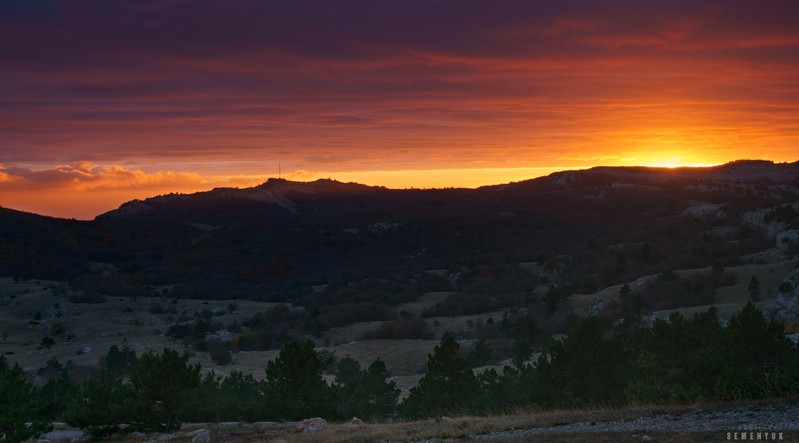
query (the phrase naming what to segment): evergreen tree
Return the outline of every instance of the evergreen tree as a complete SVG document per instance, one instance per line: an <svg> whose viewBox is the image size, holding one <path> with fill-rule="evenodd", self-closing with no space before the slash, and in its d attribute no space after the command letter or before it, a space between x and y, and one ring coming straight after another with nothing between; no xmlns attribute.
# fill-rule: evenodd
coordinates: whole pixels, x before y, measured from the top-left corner
<svg viewBox="0 0 799 443"><path fill-rule="evenodd" d="M501 373L492 368L477 376L480 386L478 399L475 408L477 412L499 414L517 410L522 407L531 406L539 402L538 387L538 373L534 365L517 361L510 365L504 366Z"/></svg>
<svg viewBox="0 0 799 443"><path fill-rule="evenodd" d="M28 381L19 365L10 366L4 356L0 356L0 441L22 441L39 435L49 429L47 421L38 419L45 405L35 387ZM31 422L32 426L27 426L25 422Z"/></svg>
<svg viewBox="0 0 799 443"><path fill-rule="evenodd" d="M403 402L402 407L403 414L410 417L420 417L450 414L466 413L474 410L479 394L479 386L478 381L464 358L458 357L459 346L452 335L446 333L434 350L433 354L428 356L427 372L416 387L411 389L409 397Z"/></svg>
<svg viewBox="0 0 799 443"><path fill-rule="evenodd" d="M536 366L539 378L536 390L544 402L554 404L567 405L582 404L592 401L617 401L621 399L629 376L628 358L621 341L603 338L604 332L596 318L591 317L581 321L574 327L563 341L557 342L550 348L548 358L542 354Z"/></svg>
<svg viewBox="0 0 799 443"><path fill-rule="evenodd" d="M748 287L748 292L752 301L757 302L760 300L760 284L758 278L754 275L750 280Z"/></svg>
<svg viewBox="0 0 799 443"><path fill-rule="evenodd" d="M42 416L44 418L59 418L64 416L67 408L72 401L78 394L78 389L71 381L68 373L64 368L59 376L54 377L47 381L40 391L43 400L45 404Z"/></svg>
<svg viewBox="0 0 799 443"><path fill-rule="evenodd" d="M483 366L493 357L493 351L485 339L481 339L475 344L475 348L471 351L467 357L467 360L470 368L474 368Z"/></svg>
<svg viewBox="0 0 799 443"><path fill-rule="evenodd" d="M264 390L267 412L271 417L293 420L307 418L313 416L324 416L331 417L335 412L330 388L322 377L323 371L328 365L328 361L323 361L315 351L311 341L300 342L291 341L285 344L277 358L267 364Z"/></svg>
<svg viewBox="0 0 799 443"><path fill-rule="evenodd" d="M138 360L133 349L125 345L121 350L117 345L112 345L106 355L104 360L106 369L120 376L128 374L135 366Z"/></svg>
<svg viewBox="0 0 799 443"><path fill-rule="evenodd" d="M223 377L212 371L204 376L198 386L186 392L183 397L184 400L181 404L177 415L179 419L187 421L218 422L225 420L226 411L221 401L222 397L220 390L220 383Z"/></svg>
<svg viewBox="0 0 799 443"><path fill-rule="evenodd" d="M532 355L535 350L537 345L541 343L540 334L540 330L534 319L527 314L516 321L516 328L515 340L513 344L512 349L515 361L519 363L526 361Z"/></svg>
<svg viewBox="0 0 799 443"><path fill-rule="evenodd" d="M378 358L365 370L361 370L360 366L354 359L347 357L338 362L335 383L338 410L340 415L344 417L354 416L368 418L386 417L394 412L400 391L394 382L388 380L388 374L384 362Z"/></svg>
<svg viewBox="0 0 799 443"><path fill-rule="evenodd" d="M742 310L731 317L725 336L725 343L729 353L725 369L716 385L718 395L726 399L760 397L768 395L779 378L791 351L791 346L785 339L782 325L775 320L769 322L750 300Z"/></svg>
<svg viewBox="0 0 799 443"><path fill-rule="evenodd" d="M716 316L716 308L711 308L706 313L696 314L690 322L677 312L671 314L668 321L656 320L651 329L638 330L635 338L629 337L628 343L637 339L639 345L634 348L638 356L632 360L636 377L627 390L628 399L637 401L650 402L665 401L688 402L711 395L715 383L725 363L724 344L722 340L723 330Z"/></svg>
<svg viewBox="0 0 799 443"><path fill-rule="evenodd" d="M223 420L238 421L245 421L249 422L256 421L264 415L264 401L263 384L254 378L252 374L234 371L221 382L219 390L220 394L220 402Z"/></svg>
<svg viewBox="0 0 799 443"><path fill-rule="evenodd" d="M108 371L103 371L99 375L87 380L66 409L65 418L70 425L86 429L96 437L102 437L112 433L118 429L118 425L121 421L130 419L130 415L125 407L132 394L130 387L124 384L119 376Z"/></svg>
<svg viewBox="0 0 799 443"><path fill-rule="evenodd" d="M143 355L134 369L130 374L130 381L134 394L131 405L137 418L143 425L157 428L176 429L179 425L176 412L184 406L186 394L200 384L200 366L188 364L188 354L179 355L177 351L165 347L161 355L149 353Z"/></svg>

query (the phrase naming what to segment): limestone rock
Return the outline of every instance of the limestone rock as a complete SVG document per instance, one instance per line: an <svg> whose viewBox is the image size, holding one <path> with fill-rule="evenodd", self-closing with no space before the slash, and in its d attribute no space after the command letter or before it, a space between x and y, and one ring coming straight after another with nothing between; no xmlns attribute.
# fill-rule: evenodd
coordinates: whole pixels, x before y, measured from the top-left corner
<svg viewBox="0 0 799 443"><path fill-rule="evenodd" d="M347 429L355 429L363 427L365 425L363 421L357 417L353 417L351 421L345 424L344 427Z"/></svg>
<svg viewBox="0 0 799 443"><path fill-rule="evenodd" d="M314 417L303 420L297 424L296 429L297 431L305 433L313 433L318 432L323 430L328 426L328 422L322 418L318 417Z"/></svg>
<svg viewBox="0 0 799 443"><path fill-rule="evenodd" d="M211 437L210 432L206 429L201 429L190 433L193 434L192 443L211 443Z"/></svg>
<svg viewBox="0 0 799 443"><path fill-rule="evenodd" d="M767 311L774 317L786 324L799 320L799 267L796 267L783 281L783 285L788 286L788 290L784 292L778 289L776 298L768 304Z"/></svg>
<svg viewBox="0 0 799 443"><path fill-rule="evenodd" d="M799 247L799 230L786 230L777 234L776 239L776 244L777 248L784 252L788 252L792 250L795 250L798 245Z"/></svg>

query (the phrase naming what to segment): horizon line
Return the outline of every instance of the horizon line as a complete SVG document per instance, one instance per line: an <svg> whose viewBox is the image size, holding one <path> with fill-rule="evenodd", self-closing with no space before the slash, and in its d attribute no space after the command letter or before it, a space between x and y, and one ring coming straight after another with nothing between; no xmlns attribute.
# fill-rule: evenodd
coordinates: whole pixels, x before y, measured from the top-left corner
<svg viewBox="0 0 799 443"><path fill-rule="evenodd" d="M247 185L232 186L220 184L214 187L214 181L203 181L190 188L167 190L141 188L116 190L104 189L74 190L65 194L73 194L73 198L81 198L85 208L80 215L76 209L57 211L27 208L12 204L0 203L0 208L60 219L90 221L105 213L113 210L128 202L172 194L187 195L211 191L215 189L249 189L266 183L271 179L276 179L301 183L309 183L324 179L345 183L352 183L395 190L477 189L484 187L499 186L532 180L563 172L582 171L600 168L645 168L665 170L694 169L709 168L741 162L761 162L773 164L787 164L792 162L777 162L765 159L739 159L722 163L698 163L682 164L663 162L629 165L559 166L548 167L484 168L371 171L349 171L312 173L307 171L296 171L292 173L281 173L277 178L273 175L263 176L258 175L234 176L242 181L250 181ZM450 185L434 184L414 186L399 185L397 179L404 175L402 182L407 183L408 175L427 176L429 183L434 183L428 178L432 175L441 180L460 183ZM106 203L96 203L91 211L85 197L88 195L109 194L116 191L118 198L105 197Z"/></svg>

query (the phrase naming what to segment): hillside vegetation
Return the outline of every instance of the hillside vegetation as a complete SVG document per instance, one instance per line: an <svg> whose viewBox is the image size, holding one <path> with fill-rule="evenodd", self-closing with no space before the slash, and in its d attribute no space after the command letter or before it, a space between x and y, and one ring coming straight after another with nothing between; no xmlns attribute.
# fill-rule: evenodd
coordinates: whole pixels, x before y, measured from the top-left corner
<svg viewBox="0 0 799 443"><path fill-rule="evenodd" d="M123 422L146 429L175 427L181 421L297 420L314 414L340 420L350 416L412 418L459 414L504 413L522 407L551 408L782 397L797 392L799 294L799 165L743 161L712 168L680 169L606 168L560 173L536 180L474 189L394 190L323 180L306 184L273 179L253 189L221 189L190 195L172 194L129 203L90 222L55 219L0 208L0 241L0 309L4 374L41 394L63 388L63 399L32 403L28 412L42 419L77 417L78 406L113 415L78 424L104 432ZM142 360L156 366L167 357L190 381L169 405L137 372ZM314 403L293 405L281 392L300 389L275 375L298 345L313 366L287 372L305 374ZM128 399L111 408L93 403L109 395ZM382 392L379 408L360 385ZM256 395L249 401L229 400L246 392Z"/></svg>

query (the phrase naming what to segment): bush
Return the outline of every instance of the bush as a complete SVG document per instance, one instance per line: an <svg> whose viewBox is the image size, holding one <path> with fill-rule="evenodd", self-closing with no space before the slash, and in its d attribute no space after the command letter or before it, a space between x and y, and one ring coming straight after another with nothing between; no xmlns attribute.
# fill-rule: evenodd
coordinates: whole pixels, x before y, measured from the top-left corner
<svg viewBox="0 0 799 443"><path fill-rule="evenodd" d="M212 360L217 364L221 366L229 365L232 361L232 355L228 344L223 342L217 341L212 341L208 343L208 351Z"/></svg>
<svg viewBox="0 0 799 443"><path fill-rule="evenodd" d="M70 301L73 303L79 303L94 304L103 303L107 301L106 297L102 294L95 291L88 290L80 292L73 292L70 296Z"/></svg>
<svg viewBox="0 0 799 443"><path fill-rule="evenodd" d="M40 346L44 348L50 348L50 347L55 345L55 342L53 338L49 336L44 336L40 342Z"/></svg>
<svg viewBox="0 0 799 443"><path fill-rule="evenodd" d="M426 339L433 336L427 329L427 322L417 319L397 319L382 324L374 330L365 334L365 339Z"/></svg>
<svg viewBox="0 0 799 443"><path fill-rule="evenodd" d="M49 335L53 336L57 336L63 334L67 331L66 325L64 321L60 319L54 319L50 321Z"/></svg>
<svg viewBox="0 0 799 443"><path fill-rule="evenodd" d="M128 374L135 366L138 360L135 354L135 351L126 345L121 349L116 345L112 345L109 350L104 359L106 369L112 373L120 376Z"/></svg>

